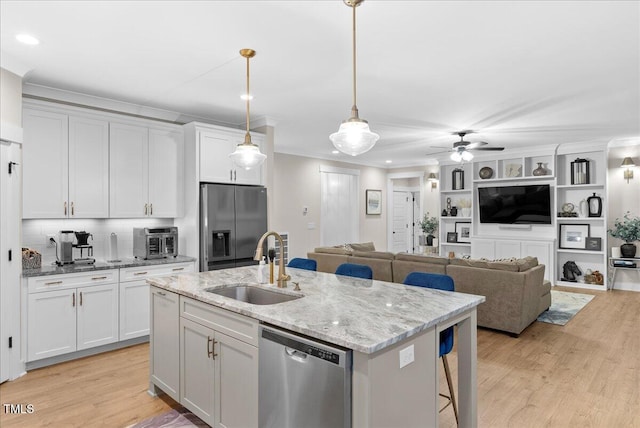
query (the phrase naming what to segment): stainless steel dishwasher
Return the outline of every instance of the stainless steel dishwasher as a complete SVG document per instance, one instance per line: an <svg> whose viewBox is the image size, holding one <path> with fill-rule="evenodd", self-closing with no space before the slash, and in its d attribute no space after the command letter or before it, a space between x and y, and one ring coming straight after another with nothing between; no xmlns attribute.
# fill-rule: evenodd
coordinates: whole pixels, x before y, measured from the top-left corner
<svg viewBox="0 0 640 428"><path fill-rule="evenodd" d="M259 427L264 428L326 428L351 427L351 393L352 351L336 347L269 326L261 326L259 344Z"/></svg>

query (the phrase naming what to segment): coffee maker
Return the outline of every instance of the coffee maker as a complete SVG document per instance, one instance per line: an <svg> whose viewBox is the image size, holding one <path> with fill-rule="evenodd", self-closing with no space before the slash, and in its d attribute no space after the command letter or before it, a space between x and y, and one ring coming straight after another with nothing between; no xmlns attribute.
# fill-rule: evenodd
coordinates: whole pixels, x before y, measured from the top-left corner
<svg viewBox="0 0 640 428"><path fill-rule="evenodd" d="M57 265L64 265L76 263L81 264L91 264L95 263L95 259L93 257L93 246L88 243L89 238L93 239L92 234L82 231L76 232L69 230L60 231L60 254L57 258ZM80 250L80 258L74 258L73 249L75 248Z"/></svg>
<svg viewBox="0 0 640 428"><path fill-rule="evenodd" d="M80 258L73 259L75 263L90 264L96 263L93 257L93 246L88 244L89 236L93 241L93 235L84 231L75 232L76 241L75 248L80 250ZM86 258L84 252L86 249Z"/></svg>

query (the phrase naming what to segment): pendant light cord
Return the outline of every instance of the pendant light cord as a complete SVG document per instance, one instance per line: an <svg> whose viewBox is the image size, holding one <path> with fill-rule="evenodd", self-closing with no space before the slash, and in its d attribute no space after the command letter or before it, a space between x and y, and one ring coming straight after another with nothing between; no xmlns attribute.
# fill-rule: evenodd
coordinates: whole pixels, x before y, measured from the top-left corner
<svg viewBox="0 0 640 428"><path fill-rule="evenodd" d="M249 134L250 122L250 82L249 78L250 72L249 66L250 58L248 57L245 59L247 60L247 64L246 69L247 69L246 76L247 74L246 81L247 90L246 95L246 128L247 134Z"/></svg>
<svg viewBox="0 0 640 428"><path fill-rule="evenodd" d="M357 111L356 102L356 9L357 5L355 2L352 6L352 40L353 62L353 105L352 110Z"/></svg>

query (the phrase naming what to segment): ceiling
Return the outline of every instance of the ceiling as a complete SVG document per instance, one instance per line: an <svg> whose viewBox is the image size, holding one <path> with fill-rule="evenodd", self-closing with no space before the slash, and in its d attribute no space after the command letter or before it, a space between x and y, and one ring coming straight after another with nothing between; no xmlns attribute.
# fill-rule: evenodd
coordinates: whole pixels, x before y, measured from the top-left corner
<svg viewBox="0 0 640 428"><path fill-rule="evenodd" d="M252 121L265 117L275 121L275 151L387 167L423 165L448 154L433 155L459 139L450 133L468 128L479 132L469 138L510 149L561 143L622 140L640 142L640 1L367 1L357 9L357 103L361 116L381 138L371 151L355 158L342 154L334 155L328 137L350 113L352 88L351 49L351 10L340 1L1 1L1 52L29 66L24 82L83 93L178 112L207 121L244 126L245 104L239 97L245 90L245 61L237 52L242 48L254 48L258 54L251 61ZM42 41L38 46L25 46L15 40L16 33L30 33Z"/></svg>

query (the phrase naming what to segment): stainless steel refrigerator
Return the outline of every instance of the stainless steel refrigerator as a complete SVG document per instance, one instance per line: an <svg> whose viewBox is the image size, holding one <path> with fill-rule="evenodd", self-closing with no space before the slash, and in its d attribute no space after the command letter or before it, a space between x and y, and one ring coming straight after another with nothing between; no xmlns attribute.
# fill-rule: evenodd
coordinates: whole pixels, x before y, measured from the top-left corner
<svg viewBox="0 0 640 428"><path fill-rule="evenodd" d="M251 265L257 263L253 259L259 238L267 231L267 193L266 188L259 186L248 186L200 183L200 271L205 271Z"/></svg>

